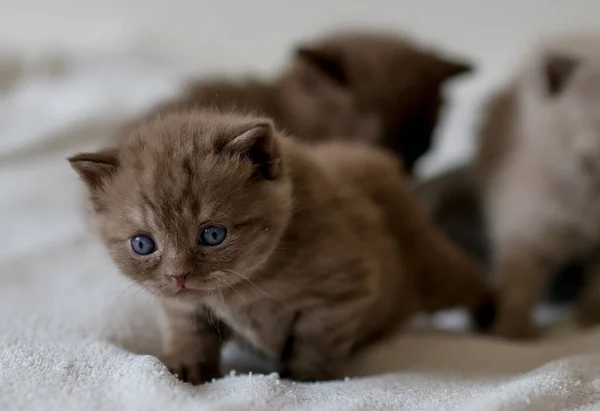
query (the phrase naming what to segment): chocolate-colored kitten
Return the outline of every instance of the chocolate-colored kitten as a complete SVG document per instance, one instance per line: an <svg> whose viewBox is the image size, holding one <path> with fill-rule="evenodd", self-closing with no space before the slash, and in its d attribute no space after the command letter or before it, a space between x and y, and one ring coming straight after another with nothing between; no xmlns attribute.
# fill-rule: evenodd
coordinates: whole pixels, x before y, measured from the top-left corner
<svg viewBox="0 0 600 411"><path fill-rule="evenodd" d="M600 75L600 37L580 38L553 38L534 55L514 82L496 95L492 101L482 128L478 159L484 205L493 252L493 270L498 282L500 297L500 309L496 332L511 337L526 337L533 333L530 315L552 275L560 265L575 258L593 257L589 268L595 274L580 300L578 311L581 321L594 324L600 317L600 276L598 271L597 250L600 238Z"/></svg>
<svg viewBox="0 0 600 411"><path fill-rule="evenodd" d="M415 164L430 148L434 131L444 104L443 86L450 79L472 72L473 66L468 62L444 57L391 33L379 32L338 32L299 47L296 51L296 66L291 69L299 75L318 70L342 88L350 92L357 110L362 114L374 113L380 125L380 132L375 139L376 143L401 155L406 170L411 173Z"/></svg>
<svg viewBox="0 0 600 411"><path fill-rule="evenodd" d="M388 154L359 145L336 143L320 146L307 146L278 132L270 120L249 116L198 111L193 113L168 115L138 126L114 148L73 156L70 161L88 187L94 225L121 271L161 298L170 323L170 341L165 363L182 378L197 383L218 375L220 346L230 336L238 337L269 357L280 361L284 375L299 380L319 380L339 377L338 367L358 346L385 333L420 309L429 312L452 306L465 306L474 310L488 303L489 294L477 267L437 232L407 191L399 162Z"/></svg>
<svg viewBox="0 0 600 411"><path fill-rule="evenodd" d="M270 83L253 80L237 83L226 80L202 81L192 85L184 96L159 107L149 117L158 112L203 107L215 107L227 111L235 110L267 116L274 119L278 128L286 130L298 138L309 141L320 141L338 139L361 141L388 148L401 155L406 170L411 172L415 163L429 149L432 137L443 103L443 86L448 79L473 71L471 64L447 59L422 49L395 35L382 33L357 32L331 35L296 48L293 62L284 74Z"/></svg>

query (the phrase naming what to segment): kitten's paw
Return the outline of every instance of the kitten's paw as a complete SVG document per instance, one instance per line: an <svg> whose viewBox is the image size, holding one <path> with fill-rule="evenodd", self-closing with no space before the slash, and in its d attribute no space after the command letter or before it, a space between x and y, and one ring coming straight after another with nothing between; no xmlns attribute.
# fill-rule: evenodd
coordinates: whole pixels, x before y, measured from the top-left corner
<svg viewBox="0 0 600 411"><path fill-rule="evenodd" d="M310 382L327 381L336 379L340 377L331 368L326 366L327 361L323 361L323 364L315 365L303 364L299 364L296 362L293 364L287 364L281 369L279 374L282 378L300 382Z"/></svg>
<svg viewBox="0 0 600 411"><path fill-rule="evenodd" d="M180 379L181 381L196 385L201 384L221 376L218 364L205 361L194 361L184 360L175 356L171 356L163 359L163 363L166 365L170 372Z"/></svg>
<svg viewBox="0 0 600 411"><path fill-rule="evenodd" d="M496 319L497 309L497 302L495 298L490 296L490 297L475 309L470 312L471 319L475 330L478 332L488 332L493 326Z"/></svg>
<svg viewBox="0 0 600 411"><path fill-rule="evenodd" d="M287 379L300 382L315 382L328 381L336 379L332 374L315 370L285 370L280 373L281 378Z"/></svg>

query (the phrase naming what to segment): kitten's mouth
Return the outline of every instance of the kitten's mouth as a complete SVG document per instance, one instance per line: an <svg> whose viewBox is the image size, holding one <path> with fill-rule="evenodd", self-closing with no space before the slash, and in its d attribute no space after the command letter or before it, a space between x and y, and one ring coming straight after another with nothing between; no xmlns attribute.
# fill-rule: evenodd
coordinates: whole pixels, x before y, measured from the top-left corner
<svg viewBox="0 0 600 411"><path fill-rule="evenodd" d="M186 287L179 288L175 290L171 289L172 290L163 290L161 294L166 294L167 296L174 297L198 297L207 296L218 291L219 289L215 287L207 288L190 288Z"/></svg>

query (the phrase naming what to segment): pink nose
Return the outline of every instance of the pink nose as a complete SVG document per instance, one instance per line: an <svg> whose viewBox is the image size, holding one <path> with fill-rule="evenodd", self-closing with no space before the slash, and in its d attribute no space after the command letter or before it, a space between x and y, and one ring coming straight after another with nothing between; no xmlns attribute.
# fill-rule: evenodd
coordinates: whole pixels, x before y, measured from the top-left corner
<svg viewBox="0 0 600 411"><path fill-rule="evenodd" d="M172 278L176 283L176 284L179 289L183 289L186 288L185 285L186 281L190 274L188 273L184 273L186 274L174 275L168 275L168 277Z"/></svg>

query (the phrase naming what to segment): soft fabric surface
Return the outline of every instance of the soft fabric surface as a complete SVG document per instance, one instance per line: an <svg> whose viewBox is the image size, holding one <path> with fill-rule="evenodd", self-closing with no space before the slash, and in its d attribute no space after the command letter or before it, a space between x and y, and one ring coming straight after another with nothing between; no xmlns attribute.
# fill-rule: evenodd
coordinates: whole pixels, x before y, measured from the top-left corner
<svg viewBox="0 0 600 411"><path fill-rule="evenodd" d="M80 58L57 56L26 58L5 56L0 62L0 225L5 240L0 250L0 410L362 410L411 410L600 409L600 353L596 355L600 330L527 344L509 343L475 336L414 331L393 337L358 355L349 367L347 380L315 384L299 384L279 379L277 375L232 375L197 388L177 381L154 356L160 352L159 328L160 314L149 297L119 275L87 227L83 211L83 189L64 157L81 150L101 146L113 136L120 122L178 89L181 73L152 65L128 54L106 55L90 53ZM430 170L466 153L466 147L452 144L470 125L478 99L468 98L460 103L446 128L440 151ZM461 321L454 314L438 318L446 327ZM240 358L230 354L230 361L236 363ZM443 149L452 148L461 154Z"/></svg>

